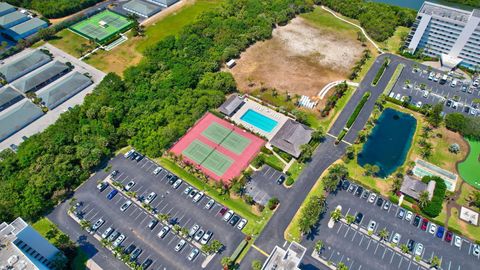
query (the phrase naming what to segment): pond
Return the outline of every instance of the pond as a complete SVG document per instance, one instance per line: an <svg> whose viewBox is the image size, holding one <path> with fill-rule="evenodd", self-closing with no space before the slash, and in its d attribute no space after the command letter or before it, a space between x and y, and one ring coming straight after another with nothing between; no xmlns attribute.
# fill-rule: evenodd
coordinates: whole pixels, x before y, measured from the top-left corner
<svg viewBox="0 0 480 270"><path fill-rule="evenodd" d="M373 2L377 2L389 4L404 7L410 8L415 10L419 10L422 5L425 1L426 0L370 0ZM430 2L450 6L452 7L459 8L467 10L472 10L472 7L467 6L456 3L449 2L444 0L427 0Z"/></svg>
<svg viewBox="0 0 480 270"><path fill-rule="evenodd" d="M362 151L358 155L358 164L362 166L369 164L379 166L380 170L378 174L379 177L386 177L392 173L405 162L406 156L410 148L416 128L416 119L409 114L404 113L388 108L380 116L376 124L363 147Z"/></svg>

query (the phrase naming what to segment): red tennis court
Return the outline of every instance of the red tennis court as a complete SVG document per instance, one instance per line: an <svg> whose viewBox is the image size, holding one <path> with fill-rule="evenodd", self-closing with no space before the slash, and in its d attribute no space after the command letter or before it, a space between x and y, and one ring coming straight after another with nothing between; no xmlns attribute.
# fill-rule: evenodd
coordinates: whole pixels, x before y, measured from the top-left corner
<svg viewBox="0 0 480 270"><path fill-rule="evenodd" d="M234 178L240 175L241 173L258 153L265 142L265 141L250 133L210 113L206 113L171 149L170 151L177 155L182 155L184 159L190 163L195 164L207 175L214 180L221 181L227 184Z"/></svg>

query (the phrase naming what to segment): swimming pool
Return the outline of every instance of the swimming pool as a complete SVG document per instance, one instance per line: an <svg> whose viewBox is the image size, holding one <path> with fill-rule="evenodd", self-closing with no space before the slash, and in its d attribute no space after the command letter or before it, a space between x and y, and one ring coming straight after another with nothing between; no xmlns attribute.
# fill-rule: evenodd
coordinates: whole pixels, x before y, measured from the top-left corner
<svg viewBox="0 0 480 270"><path fill-rule="evenodd" d="M243 121L254 126L255 127L263 131L268 133L270 132L277 126L278 122L254 110L250 109L249 109L239 118Z"/></svg>

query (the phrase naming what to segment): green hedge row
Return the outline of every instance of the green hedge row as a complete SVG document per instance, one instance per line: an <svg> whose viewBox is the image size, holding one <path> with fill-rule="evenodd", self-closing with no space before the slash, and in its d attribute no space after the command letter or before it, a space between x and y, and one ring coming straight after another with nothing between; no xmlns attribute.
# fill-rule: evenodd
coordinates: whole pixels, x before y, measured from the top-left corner
<svg viewBox="0 0 480 270"><path fill-rule="evenodd" d="M387 57L384 61L382 65L375 76L372 82L372 85L375 86L376 86L378 82L382 76L385 71L385 70L388 66L390 62L390 58Z"/></svg>
<svg viewBox="0 0 480 270"><path fill-rule="evenodd" d="M369 92L368 90L364 95L359 103L356 107L354 111L348 120L346 126L348 128L350 128L353 124L364 105L368 100L371 94L370 90Z"/></svg>
<svg viewBox="0 0 480 270"><path fill-rule="evenodd" d="M427 181L427 182L431 180L435 181L436 183L432 199L431 200L423 209L421 209L423 213L424 213L430 217L436 217L441 213L442 209L442 205L445 198L446 189L446 185L443 179L439 177L431 176L433 177L427 176L426 176L422 178L422 181Z"/></svg>
<svg viewBox="0 0 480 270"><path fill-rule="evenodd" d="M248 243L248 241L244 239L237 247L233 253L232 254L230 258L233 260L231 261L236 261L243 250L244 250Z"/></svg>

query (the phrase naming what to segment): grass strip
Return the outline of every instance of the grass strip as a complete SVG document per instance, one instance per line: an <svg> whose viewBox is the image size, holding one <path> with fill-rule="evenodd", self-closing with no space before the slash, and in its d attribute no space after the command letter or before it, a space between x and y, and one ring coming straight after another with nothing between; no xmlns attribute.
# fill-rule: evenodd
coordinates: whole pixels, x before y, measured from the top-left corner
<svg viewBox="0 0 480 270"><path fill-rule="evenodd" d="M237 247L233 253L232 253L231 257L232 261L236 261L242 252L248 244L248 241L244 239Z"/></svg>
<svg viewBox="0 0 480 270"><path fill-rule="evenodd" d="M382 65L375 76L372 82L372 86L376 86L378 82L382 76L385 70L388 66L390 63L390 58L387 57L384 61Z"/></svg>
<svg viewBox="0 0 480 270"><path fill-rule="evenodd" d="M344 128L340 133L337 138L338 143L339 142L343 139L347 132Z"/></svg>
<svg viewBox="0 0 480 270"><path fill-rule="evenodd" d="M348 120L346 124L346 127L349 128L352 126L359 114L364 105L368 100L371 94L370 90L369 92L368 90L363 96L359 103L357 105L354 111Z"/></svg>
<svg viewBox="0 0 480 270"><path fill-rule="evenodd" d="M404 64L398 64L396 68L393 75L390 80L385 89L383 93L386 95L392 90L405 66Z"/></svg>

